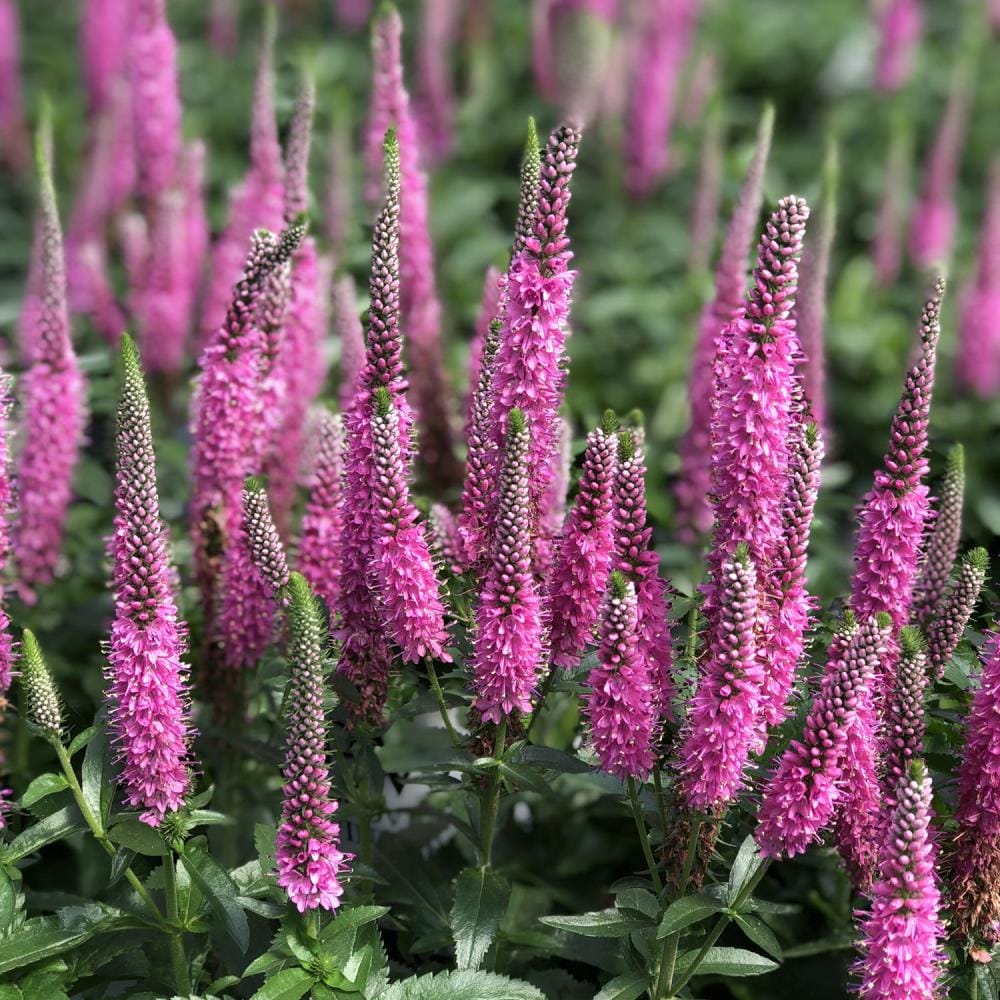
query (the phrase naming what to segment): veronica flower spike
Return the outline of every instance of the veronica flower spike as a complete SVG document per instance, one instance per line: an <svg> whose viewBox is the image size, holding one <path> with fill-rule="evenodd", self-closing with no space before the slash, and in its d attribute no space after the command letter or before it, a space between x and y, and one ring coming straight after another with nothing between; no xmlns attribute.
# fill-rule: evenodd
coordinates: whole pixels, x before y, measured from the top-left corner
<svg viewBox="0 0 1000 1000"><path fill-rule="evenodd" d="M167 531L160 518L150 415L138 354L127 333L121 340L121 383L117 417L117 452L114 530L111 541L115 604L115 614L108 651L108 695L112 706L111 722L118 741L126 803L142 810L141 820L158 827L166 814L181 807L190 785L190 710L187 689L187 667L181 662L186 643L186 627L180 619L173 590L174 572L169 562Z"/></svg>

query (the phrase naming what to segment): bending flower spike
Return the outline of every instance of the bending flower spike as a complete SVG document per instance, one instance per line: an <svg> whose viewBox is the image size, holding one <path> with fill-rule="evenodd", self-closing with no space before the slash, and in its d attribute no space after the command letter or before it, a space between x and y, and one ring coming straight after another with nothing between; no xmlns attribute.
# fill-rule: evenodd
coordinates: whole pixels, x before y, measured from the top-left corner
<svg viewBox="0 0 1000 1000"><path fill-rule="evenodd" d="M191 739L187 670L181 659L186 646L186 626L179 618L173 586L175 574L169 562L167 533L160 517L149 406L137 351L127 333L121 340L121 377L117 415L115 513L114 532L111 540L115 609L108 651L107 691L111 706L111 724L117 738L127 805L143 810L140 819L151 826L159 826L168 812L179 810L190 787Z"/></svg>
<svg viewBox="0 0 1000 1000"><path fill-rule="evenodd" d="M985 548L978 548L966 554L959 563L957 574L927 627L928 662L934 679L940 679L965 631L986 580L989 564L989 557Z"/></svg>
<svg viewBox="0 0 1000 1000"><path fill-rule="evenodd" d="M717 813L733 800L743 785L745 770L755 738L756 721L764 676L755 638L758 604L756 569L749 556L748 547L741 542L722 565L717 593L719 618L689 711L680 751L680 789L685 802L693 811Z"/></svg>
<svg viewBox="0 0 1000 1000"><path fill-rule="evenodd" d="M527 417L516 406L507 415L507 431L498 488L498 504L492 548L479 596L474 647L475 706L484 721L497 723L516 712L531 712L533 694L544 653L544 635L541 602L532 568L529 467L531 443Z"/></svg>
<svg viewBox="0 0 1000 1000"><path fill-rule="evenodd" d="M861 915L860 959L855 967L860 980L858 995L867 1000L933 1000L939 995L945 955L942 945L946 931L941 919L941 900L935 872L935 849L931 831L931 780L922 761L914 761L899 782L895 794L896 802L885 838L879 866L879 877L872 889L871 913Z"/></svg>
<svg viewBox="0 0 1000 1000"><path fill-rule="evenodd" d="M549 584L550 658L553 666L568 668L576 665L599 618L614 553L614 528L613 495L617 457L616 419L610 414L603 425L589 435L577 497L566 521Z"/></svg>
<svg viewBox="0 0 1000 1000"><path fill-rule="evenodd" d="M252 477L246 481L242 494L243 528L247 539L249 552L256 568L277 598L288 585L290 574L283 546L272 516L265 485L260 481Z"/></svg>
<svg viewBox="0 0 1000 1000"><path fill-rule="evenodd" d="M63 734L63 711L62 700L50 670L44 659L41 649L32 631L26 628L22 634L20 684L22 695L22 710L25 718L39 729L48 741L59 741Z"/></svg>
<svg viewBox="0 0 1000 1000"><path fill-rule="evenodd" d="M653 744L658 723L655 694L639 646L636 588L621 571L613 571L606 596L597 666L589 673L586 709L593 745L602 770L625 781L629 778L644 780L654 766Z"/></svg>
<svg viewBox="0 0 1000 1000"><path fill-rule="evenodd" d="M286 701L287 719L282 818L277 832L275 857L279 884L300 913L317 908L336 911L344 891L342 883L351 856L340 850L340 826L332 819L339 805L332 796L329 773L327 724L324 709L324 626L317 603L303 575L293 572L289 585L288 631L289 685Z"/></svg>

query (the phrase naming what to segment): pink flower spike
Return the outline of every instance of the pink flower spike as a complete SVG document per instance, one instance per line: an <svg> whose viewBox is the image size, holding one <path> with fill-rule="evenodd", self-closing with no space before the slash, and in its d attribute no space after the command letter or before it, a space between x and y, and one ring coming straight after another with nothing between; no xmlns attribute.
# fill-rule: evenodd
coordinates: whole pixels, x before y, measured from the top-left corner
<svg viewBox="0 0 1000 1000"><path fill-rule="evenodd" d="M497 723L516 712L531 712L532 698L543 657L544 636L541 603L531 566L530 489L528 474L531 443L527 419L520 409L513 407L506 416L507 431L500 475L495 533L477 607L474 653L474 704L484 721Z"/></svg>
<svg viewBox="0 0 1000 1000"><path fill-rule="evenodd" d="M448 508L440 503L435 503L430 508L428 522L431 549L435 557L443 561L449 572L458 576L465 571L466 562L464 544L456 518Z"/></svg>
<svg viewBox="0 0 1000 1000"><path fill-rule="evenodd" d="M874 80L876 89L884 93L891 93L902 89L911 77L914 63L915 51L921 35L923 16L919 0L883 0L878 9L876 16L879 33L879 42Z"/></svg>
<svg viewBox="0 0 1000 1000"><path fill-rule="evenodd" d="M931 780L922 761L915 761L899 783L895 793L896 803L881 851L878 878L871 891L872 907L869 913L859 915L861 924L860 957L855 969L860 978L858 994L867 1000L933 1000L940 995L940 986L946 958L943 946L946 931L940 916L942 905L935 870L936 854L931 827Z"/></svg>
<svg viewBox="0 0 1000 1000"><path fill-rule="evenodd" d="M0 0L0 163L6 163L15 169L23 169L29 163L29 142L22 104L21 63L20 47L21 31L17 0Z"/></svg>
<svg viewBox="0 0 1000 1000"><path fill-rule="evenodd" d="M251 477L245 483L242 495L243 524L248 543L248 548L255 567L276 599L282 599L290 578L289 569L283 545L274 523L266 490L261 480Z"/></svg>
<svg viewBox="0 0 1000 1000"><path fill-rule="evenodd" d="M333 0L333 6L336 19L340 26L352 31L356 31L364 27L371 15L372 0Z"/></svg>
<svg viewBox="0 0 1000 1000"><path fill-rule="evenodd" d="M127 334L121 342L122 371L118 410L114 533L111 540L115 606L108 657L108 695L112 705L111 722L119 745L126 804L143 810L140 819L151 826L158 827L166 814L181 809L191 784L191 732L186 667L181 660L186 641L186 627L179 618L174 591L174 571L169 562L167 530L160 517L149 409L138 353Z"/></svg>
<svg viewBox="0 0 1000 1000"><path fill-rule="evenodd" d="M37 281L38 307L33 316L35 330L21 330L29 349L29 366L21 381L24 438L17 473L19 501L14 540L17 586L26 600L34 600L34 589L52 582L58 564L65 520L72 496L72 477L87 420L86 386L72 347L66 298L66 276L62 234L47 155L47 125L35 145L39 185Z"/></svg>
<svg viewBox="0 0 1000 1000"><path fill-rule="evenodd" d="M924 751L923 740L926 726L925 717L925 695L930 680L925 641L918 628L906 625L899 633L900 654L893 686L888 700L884 722L886 751L882 779L884 801L883 810L888 817L896 805L895 794L900 782L905 776L911 763L921 757Z"/></svg>
<svg viewBox="0 0 1000 1000"><path fill-rule="evenodd" d="M965 631L986 580L990 558L985 548L977 548L967 553L958 563L957 574L951 582L939 606L935 608L926 627L928 660L933 678L940 679Z"/></svg>
<svg viewBox="0 0 1000 1000"><path fill-rule="evenodd" d="M904 218L912 155L909 136L904 124L906 120L900 115L893 123L882 181L882 193L878 209L872 245L872 259L875 281L880 288L892 287L898 276L902 265L903 251L902 247Z"/></svg>
<svg viewBox="0 0 1000 1000"><path fill-rule="evenodd" d="M10 444L12 433L10 418L12 404L10 376L0 371L0 570L5 569L10 561L11 551L10 520L15 508L15 493L12 478ZM10 630L10 619L0 602L0 703L4 700L11 684L13 660L13 645ZM0 807L0 822L2 822L2 807Z"/></svg>
<svg viewBox="0 0 1000 1000"><path fill-rule="evenodd" d="M449 154L454 143L455 98L451 62L462 13L461 0L427 0L423 7L417 51L418 99L421 145L425 163L432 166L444 160Z"/></svg>
<svg viewBox="0 0 1000 1000"><path fill-rule="evenodd" d="M545 494L540 500L534 554L535 573L540 579L548 580L551 574L555 555L566 517L572 458L572 431L566 418L557 417L555 422L556 430L556 445L550 460L550 481Z"/></svg>
<svg viewBox="0 0 1000 1000"><path fill-rule="evenodd" d="M612 414L603 427L590 433L584 456L578 493L563 530L549 583L550 657L553 667L571 668L577 664L600 617L601 605L606 595L614 550L613 494L617 454L616 422Z"/></svg>
<svg viewBox="0 0 1000 1000"><path fill-rule="evenodd" d="M356 306L356 291L353 279L348 273L334 279L332 285L332 308L334 329L340 341L340 383L339 396L341 411L346 414L353 404L359 375L365 364L365 339L360 316Z"/></svg>
<svg viewBox="0 0 1000 1000"><path fill-rule="evenodd" d="M603 616L601 642L598 653L598 665L589 673L586 710L592 741L602 770L625 781L630 778L645 780L654 765L653 744L658 722L653 688L639 648L639 632L635 586L623 574L615 570L611 575Z"/></svg>
<svg viewBox="0 0 1000 1000"><path fill-rule="evenodd" d="M758 611L756 571L744 543L740 543L723 564L718 579L719 621L690 706L680 751L680 791L689 808L701 812L717 812L733 800L743 785L744 773L756 735L756 720L764 676L754 634Z"/></svg>
<svg viewBox="0 0 1000 1000"><path fill-rule="evenodd" d="M80 44L90 115L96 115L110 107L113 100L116 81L123 77L125 68L125 57L128 50L127 37L129 22L127 0L84 0L80 32Z"/></svg>
<svg viewBox="0 0 1000 1000"><path fill-rule="evenodd" d="M337 910L344 890L340 880L345 876L351 856L340 850L340 827L332 818L339 806L332 795L328 757L328 735L324 707L324 629L318 605L304 577L295 572L290 580L289 635L289 687L286 699L286 754L282 772L284 778L282 818L277 832L275 857L279 884L301 914L313 909Z"/></svg>
<svg viewBox="0 0 1000 1000"><path fill-rule="evenodd" d="M436 574L422 525L417 522L417 510L410 499L406 468L400 450L398 410L388 389L382 385L373 394L371 421L373 464L372 472L375 564L374 568L383 617L391 638L400 649L404 662L417 663L426 656L450 662L446 649L448 636L444 623L444 608L440 593L441 586Z"/></svg>

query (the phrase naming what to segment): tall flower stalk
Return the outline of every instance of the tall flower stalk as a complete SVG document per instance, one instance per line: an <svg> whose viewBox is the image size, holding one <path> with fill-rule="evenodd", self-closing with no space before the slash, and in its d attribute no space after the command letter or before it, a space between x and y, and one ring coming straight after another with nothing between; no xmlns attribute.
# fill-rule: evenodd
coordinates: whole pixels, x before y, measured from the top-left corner
<svg viewBox="0 0 1000 1000"><path fill-rule="evenodd" d="M902 89L911 77L915 60L915 50L920 38L923 18L920 0L884 0L877 10L877 25L879 38L874 79L876 89L884 93L891 93Z"/></svg>
<svg viewBox="0 0 1000 1000"><path fill-rule="evenodd" d="M893 686L887 705L884 722L886 752L883 764L883 789L888 812L895 804L895 794L911 763L921 756L926 725L924 700L929 681L926 644L918 629L906 625L900 632L900 654Z"/></svg>
<svg viewBox="0 0 1000 1000"><path fill-rule="evenodd" d="M986 579L990 557L984 548L978 548L969 552L959 561L957 572L939 606L935 609L927 627L928 660L932 675L937 679L941 677L964 633Z"/></svg>
<svg viewBox="0 0 1000 1000"><path fill-rule="evenodd" d="M187 668L181 660L186 644L186 626L179 616L173 588L174 572L169 560L167 531L160 517L150 414L138 353L129 335L122 336L119 401L117 413L115 517L111 546L115 611L108 652L108 695L112 705L111 720L118 741L126 803L142 810L141 819L151 826L160 826L166 814L180 808L190 787L190 745L192 737L187 689Z"/></svg>

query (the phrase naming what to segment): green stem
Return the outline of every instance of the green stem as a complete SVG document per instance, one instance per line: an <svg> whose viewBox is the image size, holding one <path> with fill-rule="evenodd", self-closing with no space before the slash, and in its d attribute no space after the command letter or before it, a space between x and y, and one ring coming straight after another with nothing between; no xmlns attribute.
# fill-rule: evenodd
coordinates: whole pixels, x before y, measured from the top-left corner
<svg viewBox="0 0 1000 1000"><path fill-rule="evenodd" d="M176 872L175 867L176 863L173 851L168 849L163 858L164 889L167 918L176 929L169 935L170 954L175 983L178 993L185 997L191 994L191 985L189 969L185 954L179 912Z"/></svg>
<svg viewBox="0 0 1000 1000"><path fill-rule="evenodd" d="M653 771L654 794L657 802L664 838L666 835L668 821L665 798L659 766L656 766Z"/></svg>
<svg viewBox="0 0 1000 1000"><path fill-rule="evenodd" d="M502 788L501 775L498 765L493 772L489 789L484 802L481 820L481 862L484 868L491 865L492 850ZM506 718L497 725L494 757L499 760L505 748L506 730Z"/></svg>
<svg viewBox="0 0 1000 1000"><path fill-rule="evenodd" d="M628 776L627 783L628 795L640 843L657 896L662 893L663 885L652 851L638 796L638 790L634 777Z"/></svg>
<svg viewBox="0 0 1000 1000"><path fill-rule="evenodd" d="M653 992L653 1000L660 1000L664 990L670 986L674 973L680 937L680 930L666 937L663 945ZM677 898L682 898L687 888L697 855L701 822L699 816L692 819L692 825L678 888Z"/></svg>
<svg viewBox="0 0 1000 1000"><path fill-rule="evenodd" d="M691 966L677 984L673 985L669 995L674 996L688 983L695 974L710 950L716 943L730 921L733 914L737 912L759 883L768 869L770 860L766 858L761 864L754 876L748 881L726 913L722 914L697 954Z"/></svg>
<svg viewBox="0 0 1000 1000"><path fill-rule="evenodd" d="M432 660L428 657L425 662L431 687L434 693L443 722L454 747L458 748L461 744L461 739L454 727L449 716L443 692Z"/></svg>
<svg viewBox="0 0 1000 1000"><path fill-rule="evenodd" d="M94 814L87 803L65 747L57 740L50 740L55 750L75 801L87 825L98 842L113 859L116 853L116 848L108 838L98 818ZM156 921L165 932L169 933L173 930L167 925L163 914L145 887L132 870L129 866L123 874L152 913Z"/></svg>
<svg viewBox="0 0 1000 1000"><path fill-rule="evenodd" d="M557 667L551 666L544 680L541 687L538 701L529 721L528 726L525 732L525 741L529 738L532 730L538 718L540 717L543 706L554 684L557 674Z"/></svg>

